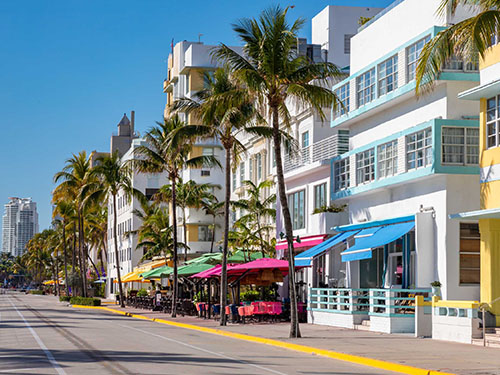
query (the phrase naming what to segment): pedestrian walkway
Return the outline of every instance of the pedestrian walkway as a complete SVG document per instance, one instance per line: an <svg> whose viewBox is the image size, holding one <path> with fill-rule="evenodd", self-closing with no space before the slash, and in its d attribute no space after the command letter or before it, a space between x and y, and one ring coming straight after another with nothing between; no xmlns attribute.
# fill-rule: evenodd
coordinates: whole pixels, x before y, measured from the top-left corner
<svg viewBox="0 0 500 375"><path fill-rule="evenodd" d="M174 322L221 330L233 333L255 336L262 338L270 339L353 355L415 367L437 371L462 375L500 375L500 349L492 348L485 348L466 344L452 343L429 339L415 338L411 335L397 334L387 334L308 324L301 324L302 339L288 339L289 323L273 323L229 324L225 327L221 327L218 321L187 316L172 319L169 314L133 308L122 309L116 305L106 305L106 307L120 311L153 319L161 319Z"/></svg>

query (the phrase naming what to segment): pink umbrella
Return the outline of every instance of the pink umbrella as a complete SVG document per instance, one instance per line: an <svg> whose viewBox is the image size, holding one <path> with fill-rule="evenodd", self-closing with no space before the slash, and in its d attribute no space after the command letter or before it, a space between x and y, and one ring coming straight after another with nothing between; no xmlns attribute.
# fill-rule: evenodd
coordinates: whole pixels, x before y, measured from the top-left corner
<svg viewBox="0 0 500 375"><path fill-rule="evenodd" d="M196 274L191 276L191 278L210 278L216 276L220 276L222 267L222 265L217 265L209 269ZM232 269L235 265L233 264L228 264L227 267L228 270Z"/></svg>
<svg viewBox="0 0 500 375"><path fill-rule="evenodd" d="M283 272L288 272L288 261L271 258L262 258L246 263L237 265L228 269L228 273L232 275L236 274L240 274L249 271L256 271L268 269L278 269ZM303 267L294 267L298 269Z"/></svg>

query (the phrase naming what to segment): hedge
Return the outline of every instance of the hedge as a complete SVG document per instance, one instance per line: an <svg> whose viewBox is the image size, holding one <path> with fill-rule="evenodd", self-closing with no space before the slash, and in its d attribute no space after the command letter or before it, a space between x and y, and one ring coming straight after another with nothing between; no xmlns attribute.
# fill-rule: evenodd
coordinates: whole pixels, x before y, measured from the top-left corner
<svg viewBox="0 0 500 375"><path fill-rule="evenodd" d="M38 295L43 295L46 293L42 290L31 290L30 289L29 294Z"/></svg>
<svg viewBox="0 0 500 375"><path fill-rule="evenodd" d="M60 302L70 302L71 296L60 296L59 299Z"/></svg>
<svg viewBox="0 0 500 375"><path fill-rule="evenodd" d="M84 297L75 296L70 298L70 303L73 305L79 305L96 306L100 306L102 301L98 298Z"/></svg>

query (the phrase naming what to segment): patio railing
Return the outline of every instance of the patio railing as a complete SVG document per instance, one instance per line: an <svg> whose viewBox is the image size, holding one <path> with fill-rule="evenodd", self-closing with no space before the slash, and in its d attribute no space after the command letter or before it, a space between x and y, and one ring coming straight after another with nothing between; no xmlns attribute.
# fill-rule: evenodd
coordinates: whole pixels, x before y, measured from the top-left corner
<svg viewBox="0 0 500 375"><path fill-rule="evenodd" d="M309 310L337 313L354 314L362 314L378 316L414 316L415 312L415 297L418 295L423 296L424 301L431 301L431 289L363 289L341 288L311 288L309 294Z"/></svg>
<svg viewBox="0 0 500 375"><path fill-rule="evenodd" d="M415 314L415 296L420 295L424 296L424 301L431 301L431 289L370 289L370 315L383 316L406 316Z"/></svg>
<svg viewBox="0 0 500 375"><path fill-rule="evenodd" d="M311 288L309 295L309 310L351 314L368 314L369 310L369 289L332 288Z"/></svg>

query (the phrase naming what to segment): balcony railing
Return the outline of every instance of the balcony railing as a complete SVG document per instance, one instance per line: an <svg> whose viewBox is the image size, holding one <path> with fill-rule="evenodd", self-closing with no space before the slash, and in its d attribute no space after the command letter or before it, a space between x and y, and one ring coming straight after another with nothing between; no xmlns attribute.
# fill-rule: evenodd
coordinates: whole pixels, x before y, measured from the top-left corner
<svg viewBox="0 0 500 375"><path fill-rule="evenodd" d="M286 154L284 158L284 169L285 173L301 167L318 161L325 160L335 157L349 151L349 137L348 133L340 133L339 133L326 138L311 145L303 148L298 152L292 155Z"/></svg>
<svg viewBox="0 0 500 375"><path fill-rule="evenodd" d="M465 63L463 60L459 59L451 59L444 63L443 68L444 71L456 71L471 72L475 72L479 71L479 63L477 62L469 62Z"/></svg>

